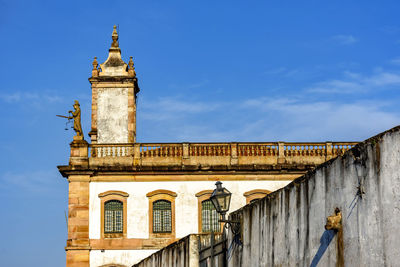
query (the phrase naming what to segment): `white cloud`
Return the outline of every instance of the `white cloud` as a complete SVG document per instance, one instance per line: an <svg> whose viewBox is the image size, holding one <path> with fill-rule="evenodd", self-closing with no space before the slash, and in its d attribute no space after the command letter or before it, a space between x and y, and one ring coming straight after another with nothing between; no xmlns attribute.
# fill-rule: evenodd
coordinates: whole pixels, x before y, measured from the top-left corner
<svg viewBox="0 0 400 267"><path fill-rule="evenodd" d="M156 103L152 106L156 111L150 109L146 112L163 114L165 120L160 120L156 117L142 116L147 121L145 126L149 132L156 132L165 139L159 141L186 141L190 142L199 141L213 142L246 141L316 141L337 140L341 141L350 140L361 140L394 126L400 121L400 115L393 112L385 111L387 107L393 106L390 102L384 103L376 101L356 101L344 103L340 99L332 101L311 101L305 96L293 96L285 98L267 97L239 100L235 102L205 103L182 100L186 106L203 106L210 105L214 107L213 114L209 120L204 118L204 114L180 112L178 117L174 111Z"/></svg>
<svg viewBox="0 0 400 267"><path fill-rule="evenodd" d="M54 170L42 170L38 171L15 172L17 171L7 172L0 175L0 187L1 191L8 192L18 192L22 194L29 193L37 194L40 193L53 193L58 178L61 181L60 175Z"/></svg>
<svg viewBox="0 0 400 267"><path fill-rule="evenodd" d="M156 120L165 120L177 118L184 116L188 114L197 114L202 113L211 112L217 109L221 104L215 103L210 103L195 101L186 100L182 100L177 98L167 97L169 98L160 98L156 100L152 101L148 101L142 98L139 104L142 114L145 119Z"/></svg>
<svg viewBox="0 0 400 267"><path fill-rule="evenodd" d="M364 93L368 92L372 90L378 90L380 91L392 88L394 86L400 86L400 73L392 72L388 72L383 70L379 70L372 75L368 76L363 76L360 74L349 72L345 72L344 75L345 76L342 80L338 79L330 80L319 82L308 88L306 91L310 93L338 93L347 94Z"/></svg>
<svg viewBox="0 0 400 267"><path fill-rule="evenodd" d="M398 58L395 58L391 60L390 59L390 63L394 64L395 65L400 65L400 57L396 57Z"/></svg>
<svg viewBox="0 0 400 267"><path fill-rule="evenodd" d="M331 39L337 42L338 44L343 45L351 45L357 42L359 40L352 35L336 35L331 38Z"/></svg>
<svg viewBox="0 0 400 267"><path fill-rule="evenodd" d="M0 100L1 100L7 103L22 103L20 102L32 103L32 102L37 104L41 102L53 103L57 103L62 102L62 97L55 95L48 94L44 93L40 94L38 93L24 92L20 92L16 92L8 93L4 93L0 94Z"/></svg>

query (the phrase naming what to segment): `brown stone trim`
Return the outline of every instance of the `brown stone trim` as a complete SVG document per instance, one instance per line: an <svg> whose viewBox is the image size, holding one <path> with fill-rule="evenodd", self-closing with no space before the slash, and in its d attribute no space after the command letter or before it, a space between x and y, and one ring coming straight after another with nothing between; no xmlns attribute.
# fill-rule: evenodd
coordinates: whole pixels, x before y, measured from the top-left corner
<svg viewBox="0 0 400 267"><path fill-rule="evenodd" d="M146 194L146 197L152 197L159 194L169 195L173 197L175 197L178 195L175 192L163 189L158 189L160 190L157 190L150 192Z"/></svg>
<svg viewBox="0 0 400 267"><path fill-rule="evenodd" d="M128 90L128 142L130 143L134 143L135 141L135 115L136 117L135 111L135 107L136 103L135 102L134 89L133 87L129 87Z"/></svg>
<svg viewBox="0 0 400 267"><path fill-rule="evenodd" d="M98 176L91 177L91 182L125 182L134 181L138 182L175 181L218 181L216 180L225 181L287 181L291 181L303 175L305 172L294 174L266 174L268 175L260 174L235 174L207 174L209 175L201 174L197 175L189 174L178 174L180 175L164 174L134 175L130 173L119 174L113 175L99 174Z"/></svg>
<svg viewBox="0 0 400 267"><path fill-rule="evenodd" d="M98 99L97 93L97 89L96 84L92 84L92 110L91 114L92 118L91 129L90 135L92 142L97 142L97 97Z"/></svg>
<svg viewBox="0 0 400 267"><path fill-rule="evenodd" d="M89 175L77 175L68 177L69 184L68 215L68 233L66 251L66 267L81 266L89 267L89 214Z"/></svg>
<svg viewBox="0 0 400 267"><path fill-rule="evenodd" d="M146 195L149 199L149 234L150 238L164 238L175 239L176 235L175 222L175 199L177 195L176 193L168 190L160 189L147 193ZM167 200L171 202L171 217L172 229L171 233L153 233L153 202L157 201L158 200Z"/></svg>
<svg viewBox="0 0 400 267"><path fill-rule="evenodd" d="M246 197L246 204L248 204L253 200L262 198L271 193L271 191L263 189L255 189L244 193L243 196Z"/></svg>
<svg viewBox="0 0 400 267"><path fill-rule="evenodd" d="M212 194L213 190L205 190L201 191L195 194L196 197L200 197L204 195L207 195L208 197Z"/></svg>
<svg viewBox="0 0 400 267"><path fill-rule="evenodd" d="M99 194L98 197L104 197L110 195L118 195L124 197L129 197L129 194L125 192L121 191L111 190L112 191L107 191Z"/></svg>
<svg viewBox="0 0 400 267"><path fill-rule="evenodd" d="M66 251L66 266L69 267L89 267L90 265L90 254L89 250L70 250Z"/></svg>
<svg viewBox="0 0 400 267"><path fill-rule="evenodd" d="M211 194L212 194L213 190L204 190L195 194L198 200L198 233L205 233L203 232L202 231L202 202L210 198ZM222 223L221 225L221 232L222 230Z"/></svg>
<svg viewBox="0 0 400 267"><path fill-rule="evenodd" d="M160 249L176 241L176 239L166 238L147 238L149 239L141 238L122 238L112 239L107 238L107 239L90 239L91 250L133 250Z"/></svg>
<svg viewBox="0 0 400 267"><path fill-rule="evenodd" d="M108 238L126 238L127 232L127 198L129 195L128 193L120 191L108 191L101 193L98 195L101 200L101 239ZM104 233L104 226L105 222L104 213L104 207L105 203L110 200L117 200L122 202L123 204L123 232L121 233Z"/></svg>
<svg viewBox="0 0 400 267"><path fill-rule="evenodd" d="M108 264L100 266L101 267L126 267L128 266L117 264Z"/></svg>
<svg viewBox="0 0 400 267"><path fill-rule="evenodd" d="M69 176L68 178L68 182L90 182L90 177L87 175L75 175L73 176Z"/></svg>
<svg viewBox="0 0 400 267"><path fill-rule="evenodd" d="M213 165L208 169L197 166L188 165L182 166L178 165L168 166L142 166L132 165L133 160L125 160L124 163L129 163L129 165L117 165L118 161L112 161L116 163L112 166L98 165L96 162L98 158L89 158L89 168L79 168L71 166L58 166L59 172L65 177L82 173L92 173L98 175L111 175L115 176L120 175L128 175L136 177L141 177L163 175L167 176L172 182L177 177L184 175L197 176L201 175L209 176L222 175L241 176L245 175L256 176L268 176L273 179L279 179L280 176L291 175L303 175L308 171L315 168L317 165L306 165L296 168L279 168L275 165L274 168L254 168L242 166L244 168L213 168ZM110 159L103 158L102 160L109 163Z"/></svg>

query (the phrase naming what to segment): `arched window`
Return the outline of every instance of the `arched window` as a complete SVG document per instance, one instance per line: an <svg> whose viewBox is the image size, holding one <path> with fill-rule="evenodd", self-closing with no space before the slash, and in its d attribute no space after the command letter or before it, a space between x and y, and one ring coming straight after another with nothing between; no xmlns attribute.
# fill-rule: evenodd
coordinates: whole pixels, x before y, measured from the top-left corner
<svg viewBox="0 0 400 267"><path fill-rule="evenodd" d="M263 189L255 189L244 193L243 195L246 199L246 204L252 203L259 199L263 198L268 195L271 191Z"/></svg>
<svg viewBox="0 0 400 267"><path fill-rule="evenodd" d="M111 200L104 203L104 219L105 217L104 226L104 233L123 233L123 204L121 201L115 200Z"/></svg>
<svg viewBox="0 0 400 267"><path fill-rule="evenodd" d="M221 232L222 228L222 224L217 221L221 218L220 217L212 203L209 198L214 190L204 190L195 194L198 200L198 229L199 233Z"/></svg>
<svg viewBox="0 0 400 267"><path fill-rule="evenodd" d="M101 193L98 195L101 201L101 239L106 238L126 238L127 224L127 199L130 195L125 192L112 190Z"/></svg>
<svg viewBox="0 0 400 267"><path fill-rule="evenodd" d="M163 189L159 189L150 192L146 194L149 200L149 234L150 238L170 238L174 239L176 235L175 220L175 199L178 195L176 193L168 190Z"/></svg>
<svg viewBox="0 0 400 267"><path fill-rule="evenodd" d="M208 232L219 232L221 231L221 227L219 221L218 223L219 217L219 216L214 206L210 200L205 200L201 202L201 220L202 231L203 233Z"/></svg>
<svg viewBox="0 0 400 267"><path fill-rule="evenodd" d="M153 233L171 233L172 231L172 217L171 202L167 200L158 200L153 202Z"/></svg>

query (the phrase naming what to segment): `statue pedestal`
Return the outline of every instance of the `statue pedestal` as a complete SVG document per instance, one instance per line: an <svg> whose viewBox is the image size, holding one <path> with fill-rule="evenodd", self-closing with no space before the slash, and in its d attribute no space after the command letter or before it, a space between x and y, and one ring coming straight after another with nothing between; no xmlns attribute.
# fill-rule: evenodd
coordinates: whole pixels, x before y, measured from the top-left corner
<svg viewBox="0 0 400 267"><path fill-rule="evenodd" d="M89 145L83 138L83 136L74 136L73 138L73 142L70 143L71 151L70 156L69 165L76 167L83 168L87 168L88 166L88 149Z"/></svg>

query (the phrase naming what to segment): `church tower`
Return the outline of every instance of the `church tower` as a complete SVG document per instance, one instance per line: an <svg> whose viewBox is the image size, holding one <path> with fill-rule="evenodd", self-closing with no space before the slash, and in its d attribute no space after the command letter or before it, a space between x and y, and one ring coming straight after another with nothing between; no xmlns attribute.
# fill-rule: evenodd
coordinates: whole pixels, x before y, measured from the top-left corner
<svg viewBox="0 0 400 267"><path fill-rule="evenodd" d="M131 56L127 65L121 58L121 51L118 41L118 33L115 25L112 35L112 42L107 60L99 66L96 56L94 59L93 64L92 76L89 80L92 87L92 121L90 135L92 144L109 144L134 143L136 140L136 95L139 91L138 84L133 61Z"/></svg>

